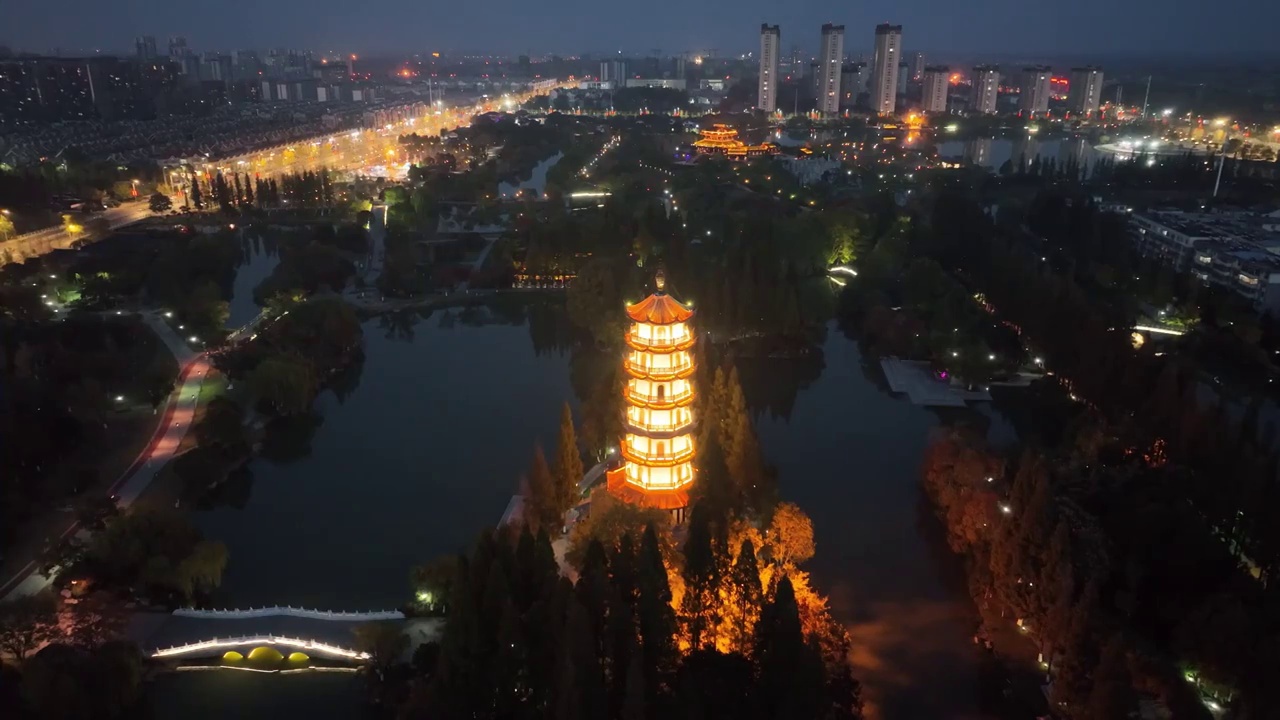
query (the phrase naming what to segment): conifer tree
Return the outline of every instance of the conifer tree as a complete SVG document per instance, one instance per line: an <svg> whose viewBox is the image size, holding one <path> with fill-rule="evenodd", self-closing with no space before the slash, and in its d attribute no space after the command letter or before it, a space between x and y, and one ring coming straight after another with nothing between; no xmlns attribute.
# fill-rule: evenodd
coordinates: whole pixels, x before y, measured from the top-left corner
<svg viewBox="0 0 1280 720"><path fill-rule="evenodd" d="M654 526L648 525L643 535L638 561L637 586L637 612L645 681L645 698L648 707L653 707L667 688L676 663L675 635L677 630L675 614L671 606L672 596L667 571L664 563Z"/></svg>
<svg viewBox="0 0 1280 720"><path fill-rule="evenodd" d="M554 495L560 515L573 507L579 497L578 488L584 474L583 464L577 442L571 409L566 401L563 406L554 472L555 480L555 491Z"/></svg>

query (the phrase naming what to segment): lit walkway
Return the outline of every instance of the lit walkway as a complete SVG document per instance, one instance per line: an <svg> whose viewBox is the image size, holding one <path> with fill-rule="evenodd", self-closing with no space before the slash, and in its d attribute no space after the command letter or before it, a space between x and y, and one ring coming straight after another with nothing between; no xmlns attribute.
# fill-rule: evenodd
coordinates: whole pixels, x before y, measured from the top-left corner
<svg viewBox="0 0 1280 720"><path fill-rule="evenodd" d="M144 319L179 362L180 372L176 390L167 399L162 419L151 441L107 492L116 499L118 507L123 510L132 505L149 485L163 466L174 457L193 420L201 387L211 367L203 355L196 352L164 322L158 313L146 313ZM49 586L53 579L36 572L39 560L34 557L0 587L0 599L34 594ZM80 531L77 519L69 518L66 527L58 536L57 544Z"/></svg>

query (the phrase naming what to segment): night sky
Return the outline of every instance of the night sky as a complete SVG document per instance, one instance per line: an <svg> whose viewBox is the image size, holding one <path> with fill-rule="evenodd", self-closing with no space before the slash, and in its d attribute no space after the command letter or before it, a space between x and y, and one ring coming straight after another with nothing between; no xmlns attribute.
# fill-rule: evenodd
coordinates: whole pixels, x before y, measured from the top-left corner
<svg viewBox="0 0 1280 720"><path fill-rule="evenodd" d="M639 2L596 0L482 0L474 3L421 0L224 0L213 3L179 0L0 0L0 44L27 51L130 50L136 34L156 35L162 54L169 35L185 35L194 50L280 47L375 54L427 51L485 51L504 54L621 51L628 55L648 54L654 48L670 54L716 48L722 53L751 51L760 22L782 25L783 46L815 50L822 22L844 23L847 52L869 52L876 22L904 24L904 48L928 53L1056 55L1246 55L1278 52L1270 37L1280 22L1280 3L1273 0L1059 0L1049 3L1032 0L791 0L646 0Z"/></svg>

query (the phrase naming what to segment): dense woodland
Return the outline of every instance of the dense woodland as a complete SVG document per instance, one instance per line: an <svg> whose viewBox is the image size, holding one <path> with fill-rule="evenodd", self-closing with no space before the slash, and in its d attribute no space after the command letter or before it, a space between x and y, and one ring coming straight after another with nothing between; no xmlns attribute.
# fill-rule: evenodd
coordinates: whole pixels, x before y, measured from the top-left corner
<svg viewBox="0 0 1280 720"><path fill-rule="evenodd" d="M925 486L944 521L953 548L967 556L975 601L1026 622L1052 668L1054 697L1074 717L1111 717L1135 705L1137 689L1160 696L1181 717L1201 717L1205 712L1184 676L1245 718L1269 717L1280 711L1268 668L1280 652L1273 583L1280 559L1276 513L1280 500L1272 432L1260 432L1257 401L1240 413L1219 398L1207 406L1198 391L1194 365L1187 357L1131 347L1124 306L1106 294L1087 291L1076 279L1078 264L1046 259L1037 240L992 223L975 201L943 192L915 216L909 252L949 266L971 291L979 292L999 320L1010 323L1042 356L1052 375L1044 388L1031 388L1025 451L1013 455L994 453L963 433L938 439L925 462ZM1084 244L1065 254L1089 255L1093 232L1079 232L1060 241Z"/></svg>

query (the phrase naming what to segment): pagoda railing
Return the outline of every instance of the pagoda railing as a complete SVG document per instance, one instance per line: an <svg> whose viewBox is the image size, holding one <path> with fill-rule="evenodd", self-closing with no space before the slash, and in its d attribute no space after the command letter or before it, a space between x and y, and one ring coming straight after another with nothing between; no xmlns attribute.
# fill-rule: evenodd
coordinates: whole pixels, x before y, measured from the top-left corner
<svg viewBox="0 0 1280 720"><path fill-rule="evenodd" d="M639 377L647 377L655 379L672 379L691 372L693 368L692 360L667 366L650 366L628 357L625 362L626 369L631 373Z"/></svg>
<svg viewBox="0 0 1280 720"><path fill-rule="evenodd" d="M645 338L634 332L629 332L626 339L632 344L636 346L652 348L674 348L679 346L691 344L694 340L694 336L690 334L685 334L678 337L670 338L654 338L656 337Z"/></svg>
<svg viewBox="0 0 1280 720"><path fill-rule="evenodd" d="M693 460L694 450L692 446L680 451L667 453L660 456L647 453L635 449L628 443L624 442L621 447L621 455L627 460L639 464L654 467L668 467Z"/></svg>
<svg viewBox="0 0 1280 720"><path fill-rule="evenodd" d="M674 407L691 401L694 394L691 387L683 392L669 395L645 395L629 390L625 394L625 399L634 404L647 407Z"/></svg>
<svg viewBox="0 0 1280 720"><path fill-rule="evenodd" d="M640 435L658 433L665 434L691 430L694 426L694 421L691 417L678 422L672 423L657 424L648 422L643 422L628 416L624 416L624 424L635 433Z"/></svg>

